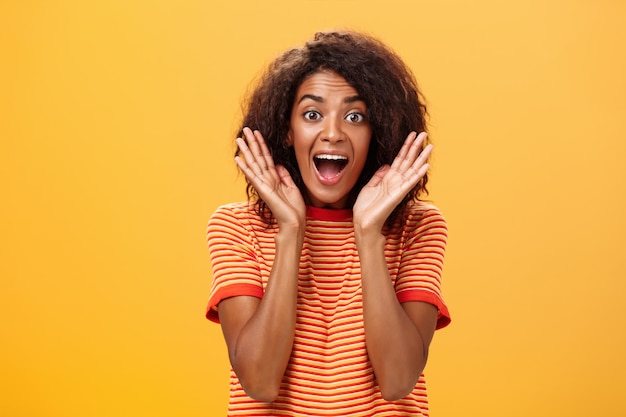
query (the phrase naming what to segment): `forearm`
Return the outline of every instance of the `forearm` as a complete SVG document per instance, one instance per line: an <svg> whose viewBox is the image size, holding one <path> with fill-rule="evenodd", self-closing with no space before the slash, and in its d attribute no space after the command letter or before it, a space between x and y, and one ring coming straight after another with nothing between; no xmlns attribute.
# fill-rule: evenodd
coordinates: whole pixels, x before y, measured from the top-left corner
<svg viewBox="0 0 626 417"><path fill-rule="evenodd" d="M379 232L373 233L358 231L355 236L361 264L364 324L367 351L383 397L389 401L405 397L414 387L426 363L430 338L422 336L417 327L407 314L398 300L390 277L384 254L385 237Z"/></svg>
<svg viewBox="0 0 626 417"><path fill-rule="evenodd" d="M298 276L299 263L302 247L302 233L291 230L278 233L275 238L276 246L275 258L266 288L256 310L240 331L231 355L231 364L246 391L251 397L265 401L272 401L278 393L278 390L291 354L295 331Z"/></svg>

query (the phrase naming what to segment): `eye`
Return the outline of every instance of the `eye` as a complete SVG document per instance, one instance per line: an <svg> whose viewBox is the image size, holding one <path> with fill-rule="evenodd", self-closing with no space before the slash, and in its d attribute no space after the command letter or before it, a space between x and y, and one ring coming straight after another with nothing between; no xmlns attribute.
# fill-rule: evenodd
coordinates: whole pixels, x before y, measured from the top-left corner
<svg viewBox="0 0 626 417"><path fill-rule="evenodd" d="M346 120L352 123L360 123L364 121L365 120L365 116L362 113L354 112L352 113L351 113L346 116Z"/></svg>
<svg viewBox="0 0 626 417"><path fill-rule="evenodd" d="M319 112L311 110L307 111L303 114L304 119L310 121L315 121L320 119L321 118L321 114Z"/></svg>

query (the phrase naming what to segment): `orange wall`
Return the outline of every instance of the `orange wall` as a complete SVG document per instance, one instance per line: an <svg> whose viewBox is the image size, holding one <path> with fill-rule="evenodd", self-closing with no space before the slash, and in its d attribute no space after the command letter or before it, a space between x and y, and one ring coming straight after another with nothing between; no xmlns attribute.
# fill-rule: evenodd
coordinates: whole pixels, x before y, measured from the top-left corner
<svg viewBox="0 0 626 417"><path fill-rule="evenodd" d="M430 104L434 143L431 197L446 213L451 231L444 286L454 324L436 335L428 368L433 416L616 416L625 414L626 350L624 299L626 294L626 70L626 3L615 0L585 1L466 2L317 0L253 2L224 1L28 1L0 3L0 170L2 181L0 237L1 415L37 417L160 416L223 416L227 398L227 357L219 328L202 319L211 279L203 232L208 217L219 204L243 198L243 186L232 161L231 137L245 86L275 54L310 37L319 28L350 27L369 31L389 42L413 68Z"/></svg>

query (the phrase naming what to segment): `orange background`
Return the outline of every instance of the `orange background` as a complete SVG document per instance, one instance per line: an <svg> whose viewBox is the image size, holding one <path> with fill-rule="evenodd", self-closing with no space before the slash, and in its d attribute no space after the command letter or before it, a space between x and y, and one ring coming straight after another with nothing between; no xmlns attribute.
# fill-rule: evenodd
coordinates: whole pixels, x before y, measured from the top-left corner
<svg viewBox="0 0 626 417"><path fill-rule="evenodd" d="M249 81L279 52L308 38L318 29L345 27L366 30L386 40L411 65L430 104L433 142L431 198L446 214L451 232L443 286L454 322L435 336L427 369L433 416L625 416L626 362L626 283L626 3L617 0L583 1L467 2L318 0L249 2L227 1L25 1L0 3L0 124L1 224L0 355L1 361L0 412L1 416L209 416L226 414L228 361L220 329L202 318L211 280L204 235L206 220L218 205L244 198L243 183L234 170L232 136L239 112L239 102Z"/></svg>

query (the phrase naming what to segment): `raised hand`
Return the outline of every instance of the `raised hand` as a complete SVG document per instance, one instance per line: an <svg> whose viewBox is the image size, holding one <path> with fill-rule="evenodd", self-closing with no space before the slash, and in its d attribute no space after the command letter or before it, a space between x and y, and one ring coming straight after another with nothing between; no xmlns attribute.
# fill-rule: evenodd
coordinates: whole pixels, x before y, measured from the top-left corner
<svg viewBox="0 0 626 417"><path fill-rule="evenodd" d="M246 141L241 138L237 138L236 142L244 158L235 157L235 161L247 179L270 209L279 226L290 225L303 226L306 218L306 208L302 195L287 170L281 165L275 165L272 157L262 135L259 131L253 131L246 127L243 131Z"/></svg>
<svg viewBox="0 0 626 417"><path fill-rule="evenodd" d="M359 229L380 232L387 218L407 194L419 181L429 169L428 158L432 150L432 145L428 145L422 149L422 145L427 136L425 132L418 134L412 131L407 137L401 149L391 165L384 165L377 171L369 182L362 189L357 198L353 208L353 212L355 227Z"/></svg>

